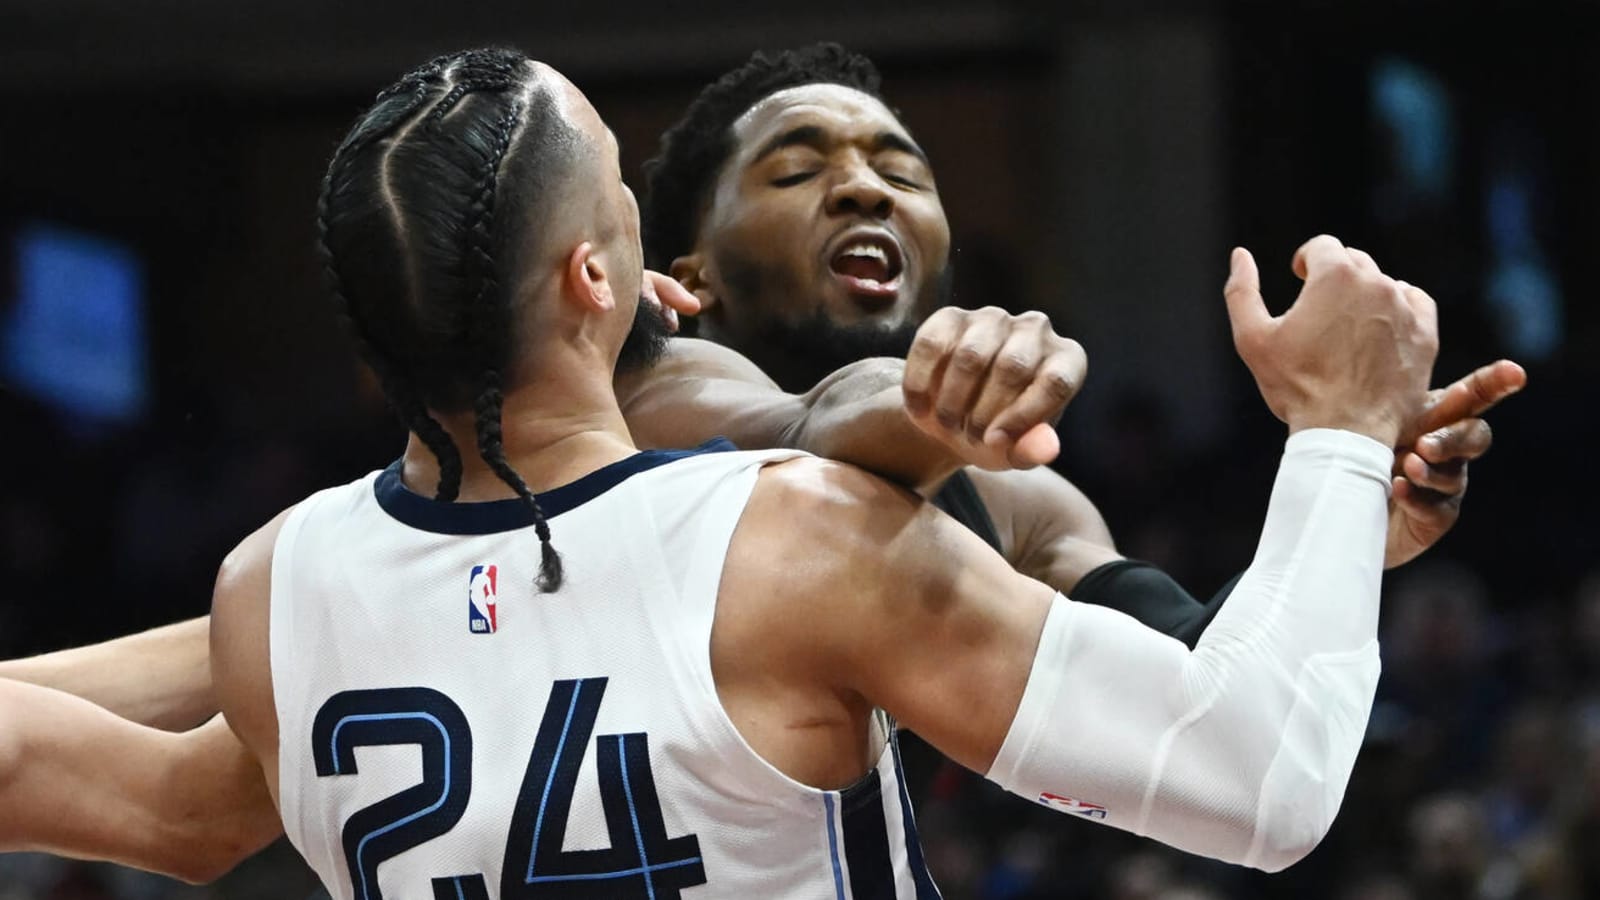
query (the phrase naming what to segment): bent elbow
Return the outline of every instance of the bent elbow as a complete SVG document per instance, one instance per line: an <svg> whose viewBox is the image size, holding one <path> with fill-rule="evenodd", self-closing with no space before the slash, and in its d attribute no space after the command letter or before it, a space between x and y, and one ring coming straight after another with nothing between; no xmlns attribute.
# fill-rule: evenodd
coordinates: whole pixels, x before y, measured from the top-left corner
<svg viewBox="0 0 1600 900"><path fill-rule="evenodd" d="M190 851L177 858L170 859L163 869L167 875L191 885L205 885L216 881L230 872L246 859L262 849L266 842L233 838L219 839L213 834L208 839L191 841L181 848Z"/></svg>
<svg viewBox="0 0 1600 900"><path fill-rule="evenodd" d="M1261 800L1252 847L1245 864L1269 872L1279 872L1303 859L1319 846L1330 830L1339 810L1350 771L1349 767L1339 766L1330 771L1317 772L1301 771L1295 784L1269 784Z"/></svg>
<svg viewBox="0 0 1600 900"><path fill-rule="evenodd" d="M1323 841L1331 826L1331 820L1299 824L1293 827L1279 827L1271 828L1262 833L1257 854L1246 864L1269 873L1276 873L1286 869L1308 856Z"/></svg>

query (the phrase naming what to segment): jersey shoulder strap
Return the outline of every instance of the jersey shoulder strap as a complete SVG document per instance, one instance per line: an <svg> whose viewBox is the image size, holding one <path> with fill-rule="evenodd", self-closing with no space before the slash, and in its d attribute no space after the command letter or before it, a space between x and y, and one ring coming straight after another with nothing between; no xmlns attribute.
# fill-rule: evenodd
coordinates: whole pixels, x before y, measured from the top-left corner
<svg viewBox="0 0 1600 900"><path fill-rule="evenodd" d="M964 470L960 470L948 479L932 499L934 505L974 532L999 553L1004 553L998 532L973 482Z"/></svg>

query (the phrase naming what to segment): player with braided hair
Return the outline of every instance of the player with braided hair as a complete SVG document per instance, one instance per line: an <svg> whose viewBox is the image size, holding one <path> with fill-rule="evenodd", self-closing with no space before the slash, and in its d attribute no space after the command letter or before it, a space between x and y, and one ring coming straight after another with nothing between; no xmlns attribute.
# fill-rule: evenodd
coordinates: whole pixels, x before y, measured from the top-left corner
<svg viewBox="0 0 1600 900"><path fill-rule="evenodd" d="M1239 350L1291 433L1255 561L1193 650L1016 573L990 548L922 501L858 470L789 451L637 451L611 383L645 305L638 210L618 173L616 142L582 94L556 72L510 51L474 51L438 59L383 92L333 156L319 211L327 262L342 302L404 416L447 438L431 442L417 430L394 467L309 497L245 540L222 565L213 601L211 668L226 717L264 776L288 834L336 897L703 897L933 897L895 751L895 720L1026 799L1220 858L1276 870L1308 852L1330 825L1359 746L1376 676L1376 612L1392 445L1422 407L1437 345L1432 301L1326 236L1296 255L1308 283L1288 314L1267 315L1250 254L1237 250L1226 296ZM449 450L474 438L480 450L450 480ZM552 572L549 521L562 537L560 569Z"/></svg>
<svg viewBox="0 0 1600 900"><path fill-rule="evenodd" d="M496 190L513 133L526 116L548 116L549 108L526 109L508 91L517 68L504 54L477 52L463 56L453 68L454 81L442 98L430 94L444 79L443 67L437 61L410 74L380 99L365 127L355 130L334 154L320 198L318 223L325 268L337 300L359 339L365 360L377 371L392 405L437 459L439 474L435 497L452 501L459 493L462 466L460 449L429 412L429 408L456 411L468 405L473 412L477 449L484 463L528 505L541 545L540 586L550 591L561 583L560 557L551 544L549 528L536 497L504 458L500 432L502 370L511 363L512 312L496 271L496 256L520 230L495 221ZM387 180L414 146L405 140L420 128L419 140L441 131L447 117L465 100L479 97L502 104L496 115L459 144L463 158L430 169L412 190L445 192L465 189L472 200L463 221L450 224L451 239L425 229L441 223L418 222L403 205L406 187ZM406 297L409 326L350 301L340 287L348 275L335 266L329 217L349 193L373 187L362 178L377 178L386 206L380 210L360 210L361 222L382 222L390 240L388 246L362 244L365 253L351 255L362 279L372 278L382 291L367 296ZM373 153L381 141L383 163L364 173L354 162ZM400 255L413 247L411 241L420 241L425 265L408 264ZM429 104L428 116L418 124L412 117L423 103Z"/></svg>
<svg viewBox="0 0 1600 900"><path fill-rule="evenodd" d="M556 72L508 51L477 51L434 61L379 96L331 161L320 212L328 265L370 356L452 443L475 438L480 454L462 457L459 484L445 486L445 454L416 435L395 467L308 498L241 543L220 571L212 615L212 668L226 717L260 763L289 835L336 897L704 897L933 897L895 753L894 720L1028 799L1222 858L1275 870L1304 854L1328 827L1358 748L1376 674L1376 607L1392 444L1422 406L1435 348L1432 302L1325 236L1301 249L1308 285L1285 317L1268 317L1256 290L1253 260L1239 250L1227 296L1240 351L1292 431L1256 560L1193 650L1014 572L994 551L925 503L858 470L790 451L636 451L611 382L645 302L637 207L618 174L616 142L582 95ZM561 539L560 572L551 573L544 521Z"/></svg>

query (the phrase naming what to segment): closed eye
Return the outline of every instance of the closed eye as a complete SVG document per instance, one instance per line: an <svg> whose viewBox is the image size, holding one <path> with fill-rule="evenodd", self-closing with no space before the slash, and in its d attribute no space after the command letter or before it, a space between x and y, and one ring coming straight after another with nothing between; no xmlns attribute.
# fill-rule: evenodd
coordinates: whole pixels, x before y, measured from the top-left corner
<svg viewBox="0 0 1600 900"><path fill-rule="evenodd" d="M806 181L815 176L816 172L806 171L778 178L772 180L771 184L778 187L787 187L797 185Z"/></svg>
<svg viewBox="0 0 1600 900"><path fill-rule="evenodd" d="M896 185L913 189L924 189L924 185L913 179L902 175L894 174L884 174L882 177L886 180Z"/></svg>

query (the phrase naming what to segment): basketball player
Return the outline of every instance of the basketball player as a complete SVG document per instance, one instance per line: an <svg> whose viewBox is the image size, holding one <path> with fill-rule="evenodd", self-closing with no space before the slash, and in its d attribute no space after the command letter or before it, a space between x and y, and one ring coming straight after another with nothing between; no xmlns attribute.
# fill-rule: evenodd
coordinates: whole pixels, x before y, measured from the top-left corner
<svg viewBox="0 0 1600 900"><path fill-rule="evenodd" d="M637 452L610 384L635 316L643 276L636 207L618 172L616 143L583 96L557 73L509 51L476 51L435 60L383 92L334 153L319 210L329 271L370 362L413 429L404 457L388 470L310 497L243 541L219 573L212 618L213 676L230 723L260 761L290 837L337 897L933 897L897 769L890 716L1026 799L1223 859L1278 870L1310 850L1335 813L1363 731L1377 672L1375 628L1393 444L1422 411L1436 344L1433 302L1325 236L1301 248L1305 291L1284 317L1267 315L1250 255L1237 250L1227 296L1238 348L1290 435L1256 558L1193 651L1114 612L1073 602L1013 569L979 539L912 495L850 467L788 452Z"/></svg>
<svg viewBox="0 0 1600 900"><path fill-rule="evenodd" d="M1044 316L942 307L917 332L901 404L902 367L890 358L851 360L865 352L903 352L907 329L948 287L948 230L927 163L895 116L875 100L878 76L869 61L828 44L770 56L760 55L708 88L666 137L662 156L652 166L650 248L664 268L673 265L708 306L704 334L750 354L794 392L786 393L749 359L702 341L676 340L661 366L622 374L617 384L630 430L644 446L689 446L720 434L745 447L791 446L857 464L922 491L1008 556L1021 570L1087 601L1107 604L1192 644L1222 595L1203 607L1165 575L1145 564L1120 558L1097 509L1070 484L1053 473L959 470L1026 468L1050 461L1059 448L1052 431L1037 425L1058 415L1085 375L1082 348L1052 332ZM796 100L832 114L807 127L826 131L848 113L912 150L926 182L918 192L863 171L832 199L828 221L884 218L899 267L894 291L832 270L837 266L869 268L890 258L882 247L828 258L809 271L779 253L816 242L817 233L795 235L795 217L820 202L813 190L840 176L833 168L780 188L797 202L777 203L729 162L753 143L749 122L756 107L765 107L767 129L793 112ZM1455 522L1466 487L1466 463L1487 451L1491 432L1478 415L1522 386L1524 375L1516 365L1501 361L1434 394L1432 407L1405 434L1420 435L1398 459L1386 560L1396 566L1437 541ZM204 673L203 620L159 632L25 661L0 662L0 675L71 690L138 722L191 724L215 708ZM668 278L646 282L673 308L694 311L701 305ZM138 682L101 676L131 663L150 675ZM813 151L801 142L781 149L786 153ZM768 228L783 239L764 240Z"/></svg>
<svg viewBox="0 0 1600 900"><path fill-rule="evenodd" d="M1008 445L1021 431L981 394L1027 376L1038 355L1027 334L995 308L972 313L943 308L911 335L926 314L948 303L950 234L930 164L902 123L879 98L879 75L869 60L828 43L751 59L704 89L662 140L660 156L647 165L649 188L643 210L646 263L677 278L702 301L698 334L739 352L786 391L803 391L834 368L864 355L899 356L911 345L905 376L905 400L927 430L975 445ZM1203 606L1160 570L1120 556L1098 510L1078 489L1051 470L987 471L968 468L929 490L935 502L996 547L1020 571L1086 601L1111 606L1192 644L1224 593ZM1457 520L1468 461L1487 451L1491 432L1477 415L1522 386L1525 376L1517 365L1503 361L1479 370L1436 396L1440 402L1404 430L1393 489L1386 566L1400 565L1436 542ZM671 374L718 366L716 350L694 341L678 341L658 372L618 383L635 437L645 446L681 446L704 435L695 426L733 415L717 407L718 395ZM1365 254L1351 251L1364 267L1376 267ZM750 446L768 445L749 434Z"/></svg>

